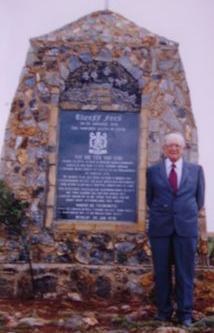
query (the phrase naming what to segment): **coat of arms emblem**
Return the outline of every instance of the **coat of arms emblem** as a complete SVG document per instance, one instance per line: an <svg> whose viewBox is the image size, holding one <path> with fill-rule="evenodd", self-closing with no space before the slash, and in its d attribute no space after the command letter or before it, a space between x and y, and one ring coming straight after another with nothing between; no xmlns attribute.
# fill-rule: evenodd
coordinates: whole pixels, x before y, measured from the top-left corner
<svg viewBox="0 0 214 333"><path fill-rule="evenodd" d="M94 132L89 133L89 153L92 154L98 155L107 154L107 144L108 142L107 137L107 133L102 133L98 131L99 132L94 133Z"/></svg>

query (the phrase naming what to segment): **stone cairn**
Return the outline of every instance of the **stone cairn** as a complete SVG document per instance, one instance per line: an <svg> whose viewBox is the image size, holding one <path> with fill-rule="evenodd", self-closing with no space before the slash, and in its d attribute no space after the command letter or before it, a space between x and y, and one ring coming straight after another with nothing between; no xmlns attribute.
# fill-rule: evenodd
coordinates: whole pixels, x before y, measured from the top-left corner
<svg viewBox="0 0 214 333"><path fill-rule="evenodd" d="M148 274L150 259L150 253L144 228L141 232L128 232L126 227L110 232L106 229L94 230L88 224L88 230L80 230L77 225L68 230L56 230L54 222L54 193L56 177L58 126L59 109L102 111L108 110L117 111L141 112L141 129L146 135L141 154L144 175L146 166L156 162L161 158L164 135L171 131L179 131L183 133L187 143L184 156L188 161L197 162L198 157L197 131L191 108L189 92L182 63L179 55L178 44L139 27L125 18L111 11L99 11L86 16L58 30L40 37L31 39L30 46L17 90L12 105L6 130L2 161L2 177L12 189L18 198L30 203L28 212L33 225L28 237L38 293L47 297L66 295L79 299L86 299L92 296L107 299L129 296L140 297L146 292L141 282L143 274ZM26 260L18 239L0 236L0 259L2 270L0 281L0 297L28 296L30 292L30 283L27 274ZM200 220L202 245L206 240L206 228L204 212ZM145 191L145 179L143 174L142 185ZM199 246L199 252L203 252L203 246Z"/></svg>

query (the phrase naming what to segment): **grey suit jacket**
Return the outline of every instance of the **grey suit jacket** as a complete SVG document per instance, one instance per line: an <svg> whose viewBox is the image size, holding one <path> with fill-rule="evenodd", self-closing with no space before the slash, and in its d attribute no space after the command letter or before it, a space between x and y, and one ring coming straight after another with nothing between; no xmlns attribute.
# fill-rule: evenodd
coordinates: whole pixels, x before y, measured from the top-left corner
<svg viewBox="0 0 214 333"><path fill-rule="evenodd" d="M196 237L198 234L198 216L199 210L204 206L204 177L202 167L196 164L188 163L184 161L180 185L176 194L173 194L171 187L166 174L165 161L163 160L147 169L147 202L149 209L149 227L148 232L149 236L166 236L172 234L175 230L178 235L188 237Z"/></svg>

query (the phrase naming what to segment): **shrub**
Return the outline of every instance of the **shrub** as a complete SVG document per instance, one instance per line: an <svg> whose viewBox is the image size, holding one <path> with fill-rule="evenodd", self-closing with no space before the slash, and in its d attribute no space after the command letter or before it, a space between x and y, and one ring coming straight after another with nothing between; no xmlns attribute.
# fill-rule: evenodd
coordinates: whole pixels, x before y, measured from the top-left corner
<svg viewBox="0 0 214 333"><path fill-rule="evenodd" d="M32 288L33 294L34 296L35 286L32 263L30 255L30 247L28 241L28 231L30 223L31 222L26 212L29 205L27 202L24 202L17 198L10 188L6 184L3 180L0 180L0 225L4 226L6 230L10 236L17 236L20 240L26 254L26 259L29 265L31 278Z"/></svg>

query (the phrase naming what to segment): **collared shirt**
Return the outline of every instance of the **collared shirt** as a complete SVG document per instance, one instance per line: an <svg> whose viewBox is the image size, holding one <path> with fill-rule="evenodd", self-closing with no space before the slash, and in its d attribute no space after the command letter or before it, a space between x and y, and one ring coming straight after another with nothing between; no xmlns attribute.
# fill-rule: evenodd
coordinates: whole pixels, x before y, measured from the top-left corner
<svg viewBox="0 0 214 333"><path fill-rule="evenodd" d="M181 158L175 162L172 163L169 158L166 158L165 162L167 177L169 177L169 174L171 170L171 165L174 164L175 164L176 167L175 170L177 174L178 187L179 187L182 175L183 159Z"/></svg>

